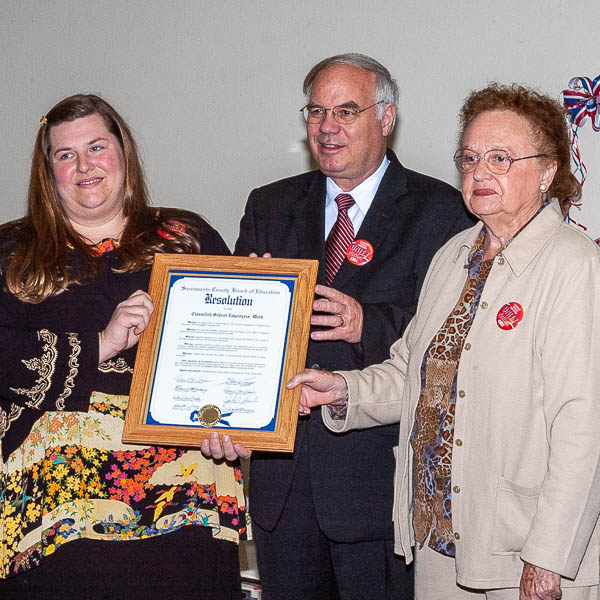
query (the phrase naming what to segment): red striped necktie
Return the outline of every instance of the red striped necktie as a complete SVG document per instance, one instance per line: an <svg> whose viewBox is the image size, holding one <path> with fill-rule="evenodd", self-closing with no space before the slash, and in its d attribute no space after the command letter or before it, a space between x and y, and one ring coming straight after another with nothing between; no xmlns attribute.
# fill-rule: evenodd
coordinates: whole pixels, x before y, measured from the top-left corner
<svg viewBox="0 0 600 600"><path fill-rule="evenodd" d="M349 245L354 239L354 231L352 222L348 215L348 209L355 204L354 200L351 195L343 193L336 196L335 201L338 206L338 214L336 222L331 230L326 242L326 281L328 286L331 284L343 262L346 256L346 250Z"/></svg>

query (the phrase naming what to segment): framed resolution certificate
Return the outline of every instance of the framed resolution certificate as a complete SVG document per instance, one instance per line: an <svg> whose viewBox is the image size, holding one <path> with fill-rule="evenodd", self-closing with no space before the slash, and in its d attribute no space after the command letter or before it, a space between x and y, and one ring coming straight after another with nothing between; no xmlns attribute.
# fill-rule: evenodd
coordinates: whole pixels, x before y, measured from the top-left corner
<svg viewBox="0 0 600 600"><path fill-rule="evenodd" d="M304 368L318 263L314 260L250 258L200 255L156 254L148 290L156 306L151 319L139 342L123 436L125 442L197 447L213 431L230 434L232 440L252 449L288 452L293 451L300 389L287 390L284 385L290 377Z"/></svg>

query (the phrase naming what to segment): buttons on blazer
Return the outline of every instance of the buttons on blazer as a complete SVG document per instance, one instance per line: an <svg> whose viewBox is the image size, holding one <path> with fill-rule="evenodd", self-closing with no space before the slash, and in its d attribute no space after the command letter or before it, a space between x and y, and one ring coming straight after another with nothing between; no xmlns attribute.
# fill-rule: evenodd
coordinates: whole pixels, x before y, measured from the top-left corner
<svg viewBox="0 0 600 600"><path fill-rule="evenodd" d="M458 494L462 491L461 490L460 486L455 485L453 488L453 492L454 494Z"/></svg>
<svg viewBox="0 0 600 600"><path fill-rule="evenodd" d="M458 394L460 398L464 398L466 396L466 392L463 390L459 390Z"/></svg>
<svg viewBox="0 0 600 600"><path fill-rule="evenodd" d="M460 438L455 440L455 445L459 447L461 447L463 444L463 442Z"/></svg>
<svg viewBox="0 0 600 600"><path fill-rule="evenodd" d="M498 265L502 266L503 265L505 264L505 259L503 257L499 257L497 261Z"/></svg>
<svg viewBox="0 0 600 600"><path fill-rule="evenodd" d="M458 532L454 532L454 537L456 540L460 540L460 536L461 537L459 533Z"/></svg>
<svg viewBox="0 0 600 600"><path fill-rule="evenodd" d="M488 307L488 303L486 301L482 301L484 302L481 302L481 308L483 309L487 309Z"/></svg>
<svg viewBox="0 0 600 600"><path fill-rule="evenodd" d="M467 342L464 347L465 350L468 351L471 349L471 344L468 342Z"/></svg>

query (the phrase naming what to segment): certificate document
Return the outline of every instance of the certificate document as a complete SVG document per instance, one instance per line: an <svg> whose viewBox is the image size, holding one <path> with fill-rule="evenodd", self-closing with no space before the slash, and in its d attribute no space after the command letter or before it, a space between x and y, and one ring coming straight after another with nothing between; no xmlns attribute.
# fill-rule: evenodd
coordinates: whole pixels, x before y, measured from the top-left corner
<svg viewBox="0 0 600 600"><path fill-rule="evenodd" d="M123 442L196 447L214 431L228 433L234 441L253 449L286 452L293 450L297 420L300 389L289 390L284 386L290 377L304 368L318 265L318 261L299 259L276 259L175 254L156 254L148 288L156 309L139 341L123 435Z"/></svg>
<svg viewBox="0 0 600 600"><path fill-rule="evenodd" d="M282 279L244 279L198 273L171 277L150 400L148 422L175 425L196 425L200 427L273 430L283 366L284 351L288 330L294 281Z"/></svg>

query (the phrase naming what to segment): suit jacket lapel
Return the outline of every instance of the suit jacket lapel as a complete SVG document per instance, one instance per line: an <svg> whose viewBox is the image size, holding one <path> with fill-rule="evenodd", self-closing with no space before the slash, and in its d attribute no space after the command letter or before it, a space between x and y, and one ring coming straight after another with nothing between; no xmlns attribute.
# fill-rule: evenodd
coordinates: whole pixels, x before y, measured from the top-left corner
<svg viewBox="0 0 600 600"><path fill-rule="evenodd" d="M382 180L371 205L359 230L355 235L355 239L364 239L372 244L375 258L381 244L385 238L388 231L393 225L398 215L398 207L402 196L406 194L407 188L407 179L404 169L392 151L388 149L387 156L391 161ZM333 288L342 288L351 278L360 274L361 267L353 265L345 259L332 283Z"/></svg>
<svg viewBox="0 0 600 600"><path fill-rule="evenodd" d="M325 246L324 233L326 182L325 176L319 171L315 171L306 191L305 197L297 201L293 207L293 213L295 221L295 230L298 236L299 258L316 258L320 261L317 282L325 284Z"/></svg>

